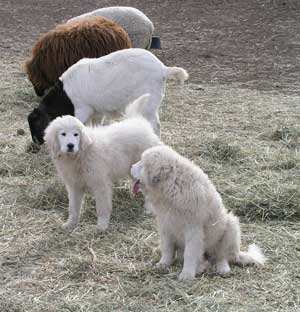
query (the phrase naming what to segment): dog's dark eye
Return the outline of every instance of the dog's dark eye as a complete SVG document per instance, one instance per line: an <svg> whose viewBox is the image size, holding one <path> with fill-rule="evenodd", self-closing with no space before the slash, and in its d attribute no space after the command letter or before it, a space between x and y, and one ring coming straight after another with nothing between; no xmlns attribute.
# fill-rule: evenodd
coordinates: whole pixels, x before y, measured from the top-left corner
<svg viewBox="0 0 300 312"><path fill-rule="evenodd" d="M64 132L60 134L63 136L66 136L66 133Z"/></svg>
<svg viewBox="0 0 300 312"><path fill-rule="evenodd" d="M78 133L74 133L75 138L77 135L78 137Z"/></svg>

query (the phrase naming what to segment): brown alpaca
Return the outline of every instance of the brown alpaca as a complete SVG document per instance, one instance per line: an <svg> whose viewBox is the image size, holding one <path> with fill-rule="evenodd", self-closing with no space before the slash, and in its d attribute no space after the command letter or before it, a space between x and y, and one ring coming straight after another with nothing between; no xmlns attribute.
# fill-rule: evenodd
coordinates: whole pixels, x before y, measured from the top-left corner
<svg viewBox="0 0 300 312"><path fill-rule="evenodd" d="M32 83L37 95L42 96L45 90L54 84L63 73L72 65L83 58L97 58L108 54L117 50L125 49L131 47L131 43L128 34L119 26L115 22L103 17L94 17L58 25L52 30L42 35L37 41L33 47L32 52L32 58L26 62L25 69L29 79Z"/></svg>

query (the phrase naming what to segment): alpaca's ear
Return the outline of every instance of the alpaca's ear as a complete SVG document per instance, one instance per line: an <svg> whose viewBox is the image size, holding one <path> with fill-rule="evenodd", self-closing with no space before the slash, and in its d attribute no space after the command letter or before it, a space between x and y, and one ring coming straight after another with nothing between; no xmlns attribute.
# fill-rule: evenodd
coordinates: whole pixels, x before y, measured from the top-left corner
<svg viewBox="0 0 300 312"><path fill-rule="evenodd" d="M83 150L83 151L92 143L92 139L90 137L85 128L85 126L84 126L82 127L81 128L81 139L80 137L81 145L81 150Z"/></svg>
<svg viewBox="0 0 300 312"><path fill-rule="evenodd" d="M60 150L60 146L58 140L57 134L57 130L53 123L53 121L46 129L44 139L47 146L50 150L53 155L58 155L58 154Z"/></svg>

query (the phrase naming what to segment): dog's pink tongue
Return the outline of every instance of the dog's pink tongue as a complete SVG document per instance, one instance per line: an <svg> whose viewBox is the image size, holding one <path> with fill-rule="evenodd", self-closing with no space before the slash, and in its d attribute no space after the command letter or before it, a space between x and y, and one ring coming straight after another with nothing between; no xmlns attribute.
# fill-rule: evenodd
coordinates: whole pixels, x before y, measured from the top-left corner
<svg viewBox="0 0 300 312"><path fill-rule="evenodd" d="M133 186L133 189L132 190L134 194L137 194L140 190L140 180L136 180Z"/></svg>

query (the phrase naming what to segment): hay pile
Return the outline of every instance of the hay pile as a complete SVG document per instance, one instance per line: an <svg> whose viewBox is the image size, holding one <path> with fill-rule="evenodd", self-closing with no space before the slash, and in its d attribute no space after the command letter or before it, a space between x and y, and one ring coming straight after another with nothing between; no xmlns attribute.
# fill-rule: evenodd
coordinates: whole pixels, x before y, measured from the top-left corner
<svg viewBox="0 0 300 312"><path fill-rule="evenodd" d="M269 261L264 267L234 267L230 276L222 277L210 272L198 277L196 281L184 283L177 282L178 263L174 265L168 274L163 275L155 271L153 264L159 260L158 237L155 220L144 212L142 197L133 198L126 181L116 186L113 204L113 213L109 231L100 234L95 231L96 218L94 198L87 196L80 226L70 235L61 230L61 226L67 215L67 196L63 185L57 178L48 154L43 147L39 152L29 149L30 135L24 117L35 100L31 95L30 86L17 79L9 88L0 90L2 97L0 160L0 219L1 229L0 252L0 307L3 312L107 311L297 311L300 303L299 286L300 233L299 218L299 167L298 136L294 130L283 133L281 129L290 129L296 124L299 108L293 104L299 101L299 97L290 97L287 105L282 109L280 94L277 102L267 94L259 94L238 88L203 86L203 90L190 83L179 96L176 86L170 84L162 114L163 140L199 165L208 173L222 195L227 207L239 215L242 221L243 248L254 241L264 249ZM278 110L284 110L280 116L272 113ZM260 98L264 103L263 108L259 102Z"/></svg>

